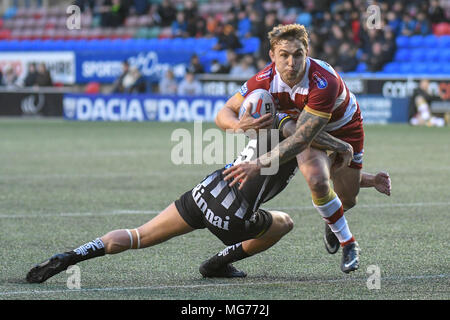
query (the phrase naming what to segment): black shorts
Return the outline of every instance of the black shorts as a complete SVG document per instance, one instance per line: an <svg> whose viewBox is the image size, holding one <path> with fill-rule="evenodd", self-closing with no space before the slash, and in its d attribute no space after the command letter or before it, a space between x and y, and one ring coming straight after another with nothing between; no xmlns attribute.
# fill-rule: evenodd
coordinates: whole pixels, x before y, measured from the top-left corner
<svg viewBox="0 0 450 320"><path fill-rule="evenodd" d="M257 238L266 232L272 224L272 215L268 212L262 209L258 209L252 212L252 206L249 205L240 193L236 187L230 188L227 183L223 179L222 172L224 168L216 171L204 179L204 181L191 190L183 194L179 199L174 202L181 216L192 228L197 229L206 228L217 237L226 245L232 245L247 240Z"/></svg>

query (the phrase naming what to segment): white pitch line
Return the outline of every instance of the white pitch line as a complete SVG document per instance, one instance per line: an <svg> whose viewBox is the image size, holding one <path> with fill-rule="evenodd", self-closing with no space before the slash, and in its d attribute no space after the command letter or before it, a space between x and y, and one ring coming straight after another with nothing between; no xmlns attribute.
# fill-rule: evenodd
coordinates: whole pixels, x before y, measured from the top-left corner
<svg viewBox="0 0 450 320"><path fill-rule="evenodd" d="M251 282L244 281L237 283L214 283L194 285L179 285L157 286L124 287L97 288L75 289L42 290L18 291L4 292L0 292L0 296L4 296L28 294L42 294L65 293L77 293L100 292L112 292L145 290L159 290L182 289L193 289L213 287L225 287L248 286L280 285L296 283L300 284L307 283L329 283L355 281L366 281L366 278L352 278L348 279L344 278L323 280L318 279L304 280L277 281ZM402 276L382 277L380 281L396 281L413 280L428 279L449 278L450 274L441 274L439 275L429 275L407 276Z"/></svg>
<svg viewBox="0 0 450 320"><path fill-rule="evenodd" d="M0 219L5 219L9 218L13 219L18 218L33 218L56 217L96 217L109 216L132 215L151 215L160 213L163 209L159 210L115 210L108 212L83 212L61 213L43 213L33 212L29 214L12 214L8 213L0 214ZM444 206L450 206L450 202L421 202L417 203L377 204L357 205L357 209L385 208L408 207L421 207ZM289 207L283 207L269 208L266 210L316 210L311 206L293 206Z"/></svg>

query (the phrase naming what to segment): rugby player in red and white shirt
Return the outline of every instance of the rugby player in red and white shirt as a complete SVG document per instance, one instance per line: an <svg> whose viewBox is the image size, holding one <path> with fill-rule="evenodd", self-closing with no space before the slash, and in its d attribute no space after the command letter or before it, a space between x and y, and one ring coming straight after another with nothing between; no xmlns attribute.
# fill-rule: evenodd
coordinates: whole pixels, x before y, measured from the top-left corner
<svg viewBox="0 0 450 320"><path fill-rule="evenodd" d="M246 95L258 88L267 89L278 103L279 110L292 115L297 121L297 129L294 135L283 141L269 152L253 161L233 166L224 172L226 180L232 180L230 186L240 182L240 188L263 167L270 167L276 163L283 164L296 156L299 168L308 183L312 196L314 206L326 222L326 233L324 239L328 252L335 253L339 248L339 243L343 248L341 268L345 273L359 269L359 247L349 228L343 212L354 206L360 188L364 135L362 116L355 96L350 92L341 78L328 63L308 57L308 36L304 26L296 24L276 26L269 34L270 48L269 53L272 63L246 82L238 93L228 100L225 106L217 115L216 124L223 129L238 129L242 130L268 128L271 122L270 114L255 120L248 116L239 120L237 116L240 106ZM350 165L340 166L336 171L325 150L311 148L311 143L320 131L325 131L353 146L354 155ZM377 176L367 176L365 180L381 179L383 184L390 187L389 175L381 173ZM331 187L330 178L333 182L334 191Z"/></svg>

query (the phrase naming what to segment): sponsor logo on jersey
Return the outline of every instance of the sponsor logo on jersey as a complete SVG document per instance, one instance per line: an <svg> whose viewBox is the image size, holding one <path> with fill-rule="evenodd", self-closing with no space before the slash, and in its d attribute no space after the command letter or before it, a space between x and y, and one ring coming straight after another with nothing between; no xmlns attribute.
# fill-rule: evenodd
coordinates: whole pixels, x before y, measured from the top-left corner
<svg viewBox="0 0 450 320"><path fill-rule="evenodd" d="M256 75L256 79L257 81L261 81L267 79L271 76L272 72L272 69L268 69L267 71L262 71Z"/></svg>
<svg viewBox="0 0 450 320"><path fill-rule="evenodd" d="M199 209L200 209L205 216L206 220L211 224L216 227L224 230L228 230L229 222L229 216L225 216L225 221L219 216L215 215L213 211L209 209L207 203L202 196L205 190L202 184L198 184L192 191L192 194L194 201Z"/></svg>
<svg viewBox="0 0 450 320"><path fill-rule="evenodd" d="M327 87L328 84L325 78L317 71L314 71L312 75L313 80L316 82L317 86L319 89L323 89Z"/></svg>
<svg viewBox="0 0 450 320"><path fill-rule="evenodd" d="M239 91L239 93L243 96L245 96L248 92L247 82L245 82L241 87Z"/></svg>

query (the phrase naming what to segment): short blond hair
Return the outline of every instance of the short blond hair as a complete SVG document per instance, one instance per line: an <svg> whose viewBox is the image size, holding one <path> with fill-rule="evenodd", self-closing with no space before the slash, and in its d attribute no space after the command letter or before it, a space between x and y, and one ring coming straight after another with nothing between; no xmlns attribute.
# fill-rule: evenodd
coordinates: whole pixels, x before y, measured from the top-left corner
<svg viewBox="0 0 450 320"><path fill-rule="evenodd" d="M308 47L308 34L305 27L299 24L292 24L284 25L280 24L274 27L268 34L268 38L270 43L270 49L273 50L277 44L283 40L289 40L293 38L301 41L304 45L306 50Z"/></svg>

